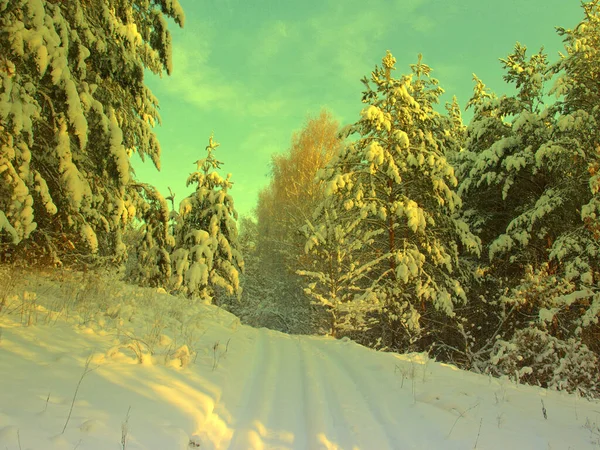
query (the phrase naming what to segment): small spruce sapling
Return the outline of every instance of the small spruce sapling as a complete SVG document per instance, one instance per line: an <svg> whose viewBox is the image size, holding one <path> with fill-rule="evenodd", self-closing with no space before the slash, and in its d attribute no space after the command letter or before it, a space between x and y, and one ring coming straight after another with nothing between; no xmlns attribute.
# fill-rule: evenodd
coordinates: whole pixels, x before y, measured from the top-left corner
<svg viewBox="0 0 600 450"><path fill-rule="evenodd" d="M196 191L181 201L179 208L179 217L176 223L175 236L175 246L171 254L172 273L171 280L172 289L188 296L210 302L219 293L238 296L242 293L238 277L245 267L238 240L237 222L237 213L234 208L233 197L228 193L233 184L230 180L231 174L224 178L217 172L222 163L215 158L214 152L219 145L210 135L206 158L196 160L197 170L187 178L187 185L196 185Z"/></svg>

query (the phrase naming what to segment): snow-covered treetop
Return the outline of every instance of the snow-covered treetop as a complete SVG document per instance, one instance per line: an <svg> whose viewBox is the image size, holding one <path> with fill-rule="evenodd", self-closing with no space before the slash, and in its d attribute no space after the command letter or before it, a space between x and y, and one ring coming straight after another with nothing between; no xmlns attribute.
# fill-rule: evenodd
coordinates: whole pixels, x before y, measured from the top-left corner
<svg viewBox="0 0 600 450"><path fill-rule="evenodd" d="M222 162L216 159L213 153L220 145L219 143L214 140L212 133L209 139L209 143L206 147L207 156L205 158L199 159L195 162L197 170L190 175L186 182L186 187L196 183L199 185L203 185L208 189L212 189L219 187L225 190L230 189L233 183L230 180L231 174L227 174L227 178L222 178L217 171L217 170L221 168Z"/></svg>

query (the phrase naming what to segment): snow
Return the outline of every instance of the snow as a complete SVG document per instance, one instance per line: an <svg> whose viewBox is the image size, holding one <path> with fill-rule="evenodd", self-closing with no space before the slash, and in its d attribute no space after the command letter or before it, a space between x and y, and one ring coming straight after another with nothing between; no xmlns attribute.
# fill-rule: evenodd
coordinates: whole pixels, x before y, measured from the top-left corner
<svg viewBox="0 0 600 450"><path fill-rule="evenodd" d="M389 113L383 111L374 105L370 105L361 111L361 115L367 120L373 123L373 124L377 130L381 130L382 126L386 131L390 132L391 128L391 117Z"/></svg>
<svg viewBox="0 0 600 450"><path fill-rule="evenodd" d="M17 244L20 240L17 232L14 228L9 222L4 212L0 210L0 232L4 231L6 232L11 236L13 244Z"/></svg>
<svg viewBox="0 0 600 450"><path fill-rule="evenodd" d="M66 123L60 120L59 131L57 137L56 153L59 161L59 165L58 169L61 177L61 181L71 204L75 211L79 209L84 199L91 197L91 190L89 185L77 168L73 161L73 156L70 149L70 139Z"/></svg>
<svg viewBox="0 0 600 450"><path fill-rule="evenodd" d="M89 248L92 253L96 253L98 250L98 242L97 237L92 227L86 223L81 224L81 236L85 243L86 242Z"/></svg>
<svg viewBox="0 0 600 450"><path fill-rule="evenodd" d="M467 372L429 359L425 354L401 354L375 352L345 339L337 341L329 337L295 336L241 325L237 318L215 306L194 303L151 289L135 288L103 276L59 271L46 275L30 273L9 273L0 267L0 280L6 301L0 315L0 449L190 449L415 449L596 448L600 443L600 404L569 395Z"/></svg>
<svg viewBox="0 0 600 450"><path fill-rule="evenodd" d="M129 158L123 145L123 133L116 116L115 111L111 108L109 112L110 147L110 151L114 159L118 175L120 185L123 186L130 182L130 165Z"/></svg>

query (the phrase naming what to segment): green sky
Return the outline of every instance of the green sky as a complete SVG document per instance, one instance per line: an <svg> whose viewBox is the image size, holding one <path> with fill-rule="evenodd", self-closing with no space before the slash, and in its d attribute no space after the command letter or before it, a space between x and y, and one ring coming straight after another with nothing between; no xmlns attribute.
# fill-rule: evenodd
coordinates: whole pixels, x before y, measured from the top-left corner
<svg viewBox="0 0 600 450"><path fill-rule="evenodd" d="M472 91L472 73L476 73L491 89L500 94L506 91L498 58L506 56L518 40L534 52L544 45L553 62L563 46L554 26L574 27L583 15L579 2L574 0L463 0L459 2L444 0L180 0L186 14L186 25L181 31L172 23L174 73L169 77L151 77L146 80L160 102L163 125L156 129L162 148L162 169L158 173L149 162L135 165L138 178L156 185L164 195L169 185L175 191L177 203L192 191L184 184L197 159L204 157L209 135L214 131L216 140L222 144L215 155L224 162L223 173L231 172L234 185L232 192L239 215L250 214L255 206L258 192L267 184L271 154L288 150L292 133L301 128L308 114L317 114L322 107L328 108L342 125L353 122L359 117L362 86L360 79L374 68L389 49L397 59L397 76L407 71L420 52L446 92L444 102L456 95L463 109Z"/></svg>

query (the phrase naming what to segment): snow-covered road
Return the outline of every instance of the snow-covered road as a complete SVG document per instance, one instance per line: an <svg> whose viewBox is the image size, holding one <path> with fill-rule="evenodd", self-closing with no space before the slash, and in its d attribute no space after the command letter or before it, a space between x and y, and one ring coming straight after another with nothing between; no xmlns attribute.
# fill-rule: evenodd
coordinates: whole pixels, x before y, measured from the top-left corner
<svg viewBox="0 0 600 450"><path fill-rule="evenodd" d="M591 449L600 447L600 404L572 396L470 373L432 361L422 354L403 355L375 352L347 340L305 336L292 336L265 329L255 329L240 324L237 318L213 306L193 305L153 291L122 287L109 298L76 304L63 301L64 287L43 281L36 284L36 296L18 294L0 316L0 450L53 449L68 450L147 449L158 450L211 449L546 449ZM87 359L90 371L82 377Z"/></svg>
<svg viewBox="0 0 600 450"><path fill-rule="evenodd" d="M396 444L402 440L402 427L397 414L392 413L394 404L400 400L397 384L398 380L393 371L385 370L383 366L364 366L355 359L348 363L336 341L307 337L291 337L260 328L250 339L252 346L237 363L240 372L246 370L245 376L236 377L223 393L222 402L235 408L237 420L231 443L232 448L260 448L261 444L269 448L327 448L336 445L342 448L397 448ZM380 386L387 386L392 390L385 392Z"/></svg>

